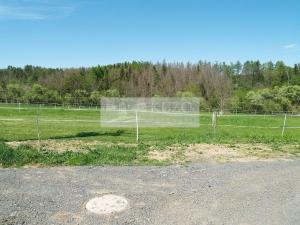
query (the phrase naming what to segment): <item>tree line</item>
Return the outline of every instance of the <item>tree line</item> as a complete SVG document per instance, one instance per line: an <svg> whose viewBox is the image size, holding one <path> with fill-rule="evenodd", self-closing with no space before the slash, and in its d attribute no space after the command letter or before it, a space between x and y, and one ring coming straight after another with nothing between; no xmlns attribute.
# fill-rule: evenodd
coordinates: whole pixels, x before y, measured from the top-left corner
<svg viewBox="0 0 300 225"><path fill-rule="evenodd" d="M300 63L293 66L285 65L283 61L262 63L258 61L248 61L243 64L239 62L229 64L223 63L211 63L201 61L195 64L187 63L168 63L164 61L159 63L141 62L127 62L110 65L85 68L56 69L39 67L28 65L23 68L14 67L10 66L4 69L0 69L0 102L53 103L75 105L98 105L102 96L115 97L148 97L161 96L200 97L202 109L210 109L214 108L223 109L248 110L262 112L299 110L300 104Z"/></svg>

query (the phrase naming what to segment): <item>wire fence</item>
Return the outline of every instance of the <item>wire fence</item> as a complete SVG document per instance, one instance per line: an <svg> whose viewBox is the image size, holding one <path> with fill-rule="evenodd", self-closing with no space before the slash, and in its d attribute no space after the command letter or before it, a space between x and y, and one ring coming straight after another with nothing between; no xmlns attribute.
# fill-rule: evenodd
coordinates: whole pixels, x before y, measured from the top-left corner
<svg viewBox="0 0 300 225"><path fill-rule="evenodd" d="M73 137L82 137L78 134L97 130L101 125L101 109L99 105L88 105L90 106L55 104L57 103L47 104L43 103L31 104L17 103L0 103L0 139L5 140L11 139L9 135L17 137L14 139L34 139L39 140L47 138L67 137L71 137L74 132L76 133ZM200 120L199 125L200 129L210 129L215 133L224 128L231 129L249 129L249 132L261 132L257 130L274 130L277 136L284 137L287 131L292 131L293 134L300 137L300 112L290 112L276 111L269 113L260 113L253 111L225 109L222 110L200 111L199 116Z"/></svg>
<svg viewBox="0 0 300 225"><path fill-rule="evenodd" d="M41 109L52 109L75 110L85 110L83 109L92 110L99 110L101 107L101 99L95 103L88 102L90 103L81 104L80 102L76 103L57 103L40 101L30 102L32 103L27 102L11 100L12 101L0 101L0 108L9 108L13 109L17 108L24 109L30 107L38 107ZM200 112L208 112L210 113L217 112L219 116L223 116L235 114L239 114L240 115L245 114L246 117L248 114L260 116L282 115L286 114L296 115L300 116L300 110L289 110L283 111L275 110L265 111L251 110L239 108L240 109L234 108L227 108L223 109L217 108L203 108L200 104Z"/></svg>

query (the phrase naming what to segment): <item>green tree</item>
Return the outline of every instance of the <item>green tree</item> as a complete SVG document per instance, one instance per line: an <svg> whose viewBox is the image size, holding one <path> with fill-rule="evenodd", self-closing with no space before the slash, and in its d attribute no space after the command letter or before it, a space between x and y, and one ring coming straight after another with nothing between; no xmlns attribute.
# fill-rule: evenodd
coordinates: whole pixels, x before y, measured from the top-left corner
<svg viewBox="0 0 300 225"><path fill-rule="evenodd" d="M90 96L90 102L94 105L100 105L101 95L102 94L98 91L93 91Z"/></svg>
<svg viewBox="0 0 300 225"><path fill-rule="evenodd" d="M75 104L78 105L87 105L88 103L88 97L89 95L87 91L85 90L78 89L74 91Z"/></svg>
<svg viewBox="0 0 300 225"><path fill-rule="evenodd" d="M47 88L43 87L43 86L38 84L34 84L32 87L32 89L25 95L25 99L32 103L46 103L48 101L47 96L47 92L48 92Z"/></svg>
<svg viewBox="0 0 300 225"><path fill-rule="evenodd" d="M74 104L73 98L74 99L70 93L68 93L66 94L65 95L63 99L64 104L69 105L69 106L73 104Z"/></svg>
<svg viewBox="0 0 300 225"><path fill-rule="evenodd" d="M19 84L9 84L7 87L7 96L10 101L21 101L24 91Z"/></svg>
<svg viewBox="0 0 300 225"><path fill-rule="evenodd" d="M279 86L288 82L289 77L288 76L287 69L284 63L285 62L279 61L277 63L276 61L275 70L275 75L276 73L275 80L275 85Z"/></svg>
<svg viewBox="0 0 300 225"><path fill-rule="evenodd" d="M0 101L3 102L1 101L6 101L6 92L2 86L1 84L0 86Z"/></svg>
<svg viewBox="0 0 300 225"><path fill-rule="evenodd" d="M248 104L247 104L250 110L257 111L262 111L263 107L263 98L260 93L255 92L253 91L249 91L247 95L246 96L246 101L248 101Z"/></svg>
<svg viewBox="0 0 300 225"><path fill-rule="evenodd" d="M269 63L265 63L262 67L263 67L263 72L264 82L267 87L268 87L272 86L274 78L274 64L271 62L267 62Z"/></svg>
<svg viewBox="0 0 300 225"><path fill-rule="evenodd" d="M292 86L284 86L279 88L278 91L278 95L281 97L285 98L289 100L291 104L296 105L300 105L300 86L296 85Z"/></svg>
<svg viewBox="0 0 300 225"><path fill-rule="evenodd" d="M45 92L46 101L49 103L61 103L62 101L61 97L57 91L53 90L47 90L46 94Z"/></svg>

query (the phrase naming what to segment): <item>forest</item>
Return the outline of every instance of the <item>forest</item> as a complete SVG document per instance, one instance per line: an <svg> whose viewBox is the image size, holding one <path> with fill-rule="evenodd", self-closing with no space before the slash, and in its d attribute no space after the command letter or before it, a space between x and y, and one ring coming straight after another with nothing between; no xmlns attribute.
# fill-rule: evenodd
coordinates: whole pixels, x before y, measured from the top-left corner
<svg viewBox="0 0 300 225"><path fill-rule="evenodd" d="M200 97L201 109L206 110L214 109L259 112L300 111L300 63L293 66L288 66L283 61L262 63L258 61L251 61L231 63L210 63L202 60L195 64L189 63L168 63L164 61L157 63L133 61L103 66L61 69L47 68L29 65L22 68L10 66L4 69L0 69L0 102L11 102L77 105L99 105L102 96L111 97L162 97L166 96L191 97Z"/></svg>

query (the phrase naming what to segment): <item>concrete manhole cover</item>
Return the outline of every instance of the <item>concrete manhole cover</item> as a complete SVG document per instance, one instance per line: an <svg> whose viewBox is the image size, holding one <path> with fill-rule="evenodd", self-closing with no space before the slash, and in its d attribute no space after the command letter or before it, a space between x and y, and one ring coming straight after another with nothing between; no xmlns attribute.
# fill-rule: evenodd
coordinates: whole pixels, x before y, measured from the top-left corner
<svg viewBox="0 0 300 225"><path fill-rule="evenodd" d="M102 215L106 215L108 214L120 212L124 210L128 207L128 202L124 197L113 195L104 195L104 196L91 199L86 205L86 209L91 212L94 213Z"/></svg>

